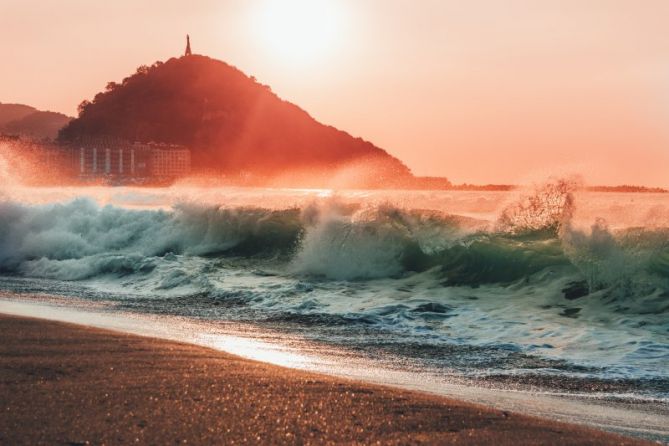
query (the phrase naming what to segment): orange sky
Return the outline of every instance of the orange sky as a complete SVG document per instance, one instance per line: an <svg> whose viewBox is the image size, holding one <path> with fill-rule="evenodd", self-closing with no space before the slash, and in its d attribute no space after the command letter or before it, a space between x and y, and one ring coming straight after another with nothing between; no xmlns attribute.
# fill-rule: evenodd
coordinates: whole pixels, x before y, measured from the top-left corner
<svg viewBox="0 0 669 446"><path fill-rule="evenodd" d="M0 0L0 102L18 102L74 115L78 103L103 89L108 81L119 81L139 66L182 53L185 33L191 33L194 52L225 60L270 86L282 97L300 105L319 120L368 139L403 160L418 175L444 175L456 182L495 183L523 183L556 174L581 173L590 183L607 184L631 183L669 187L669 0L560 0L552 1L530 0L322 0L337 20L320 23L317 29L334 26L335 34L320 48L295 56L277 49L276 35L269 34L265 14L272 0L111 1L69 0L52 1Z"/></svg>

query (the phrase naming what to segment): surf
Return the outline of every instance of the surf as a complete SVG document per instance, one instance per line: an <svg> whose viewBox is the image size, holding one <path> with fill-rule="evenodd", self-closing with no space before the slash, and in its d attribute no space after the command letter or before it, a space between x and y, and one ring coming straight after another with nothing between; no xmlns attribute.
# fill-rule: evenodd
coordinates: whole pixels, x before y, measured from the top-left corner
<svg viewBox="0 0 669 446"><path fill-rule="evenodd" d="M629 380L640 396L664 399L669 393L667 315L669 311L669 235L666 198L662 195L593 194L583 191L578 181L559 179L511 193L434 191L422 192L340 191L277 189L115 188L7 188L0 209L0 288L10 292L55 295L93 301L118 310L212 320L234 320L269 326L321 342L338 342L371 355L391 355L431 368L507 382L513 376L538 377L547 387L556 376L563 380L604 380L610 387L615 380ZM634 392L629 386L616 384L621 392Z"/></svg>

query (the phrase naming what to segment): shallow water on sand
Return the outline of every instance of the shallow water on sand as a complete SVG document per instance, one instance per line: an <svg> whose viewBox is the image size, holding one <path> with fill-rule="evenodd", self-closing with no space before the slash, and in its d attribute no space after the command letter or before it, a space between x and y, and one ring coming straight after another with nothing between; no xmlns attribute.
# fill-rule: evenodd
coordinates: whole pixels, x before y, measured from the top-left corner
<svg viewBox="0 0 669 446"><path fill-rule="evenodd" d="M618 433L665 442L669 440L669 428L666 421L669 416L669 405L635 398L632 394L622 399L620 393L588 392L585 388L580 392L548 391L536 389L526 390L463 379L463 376L444 374L443 370L427 369L410 361L379 357L373 358L348 349L310 341L298 334L241 323L196 320L189 317L162 316L120 311L103 302L42 295L13 295L0 295L0 313L68 322L146 336L191 343L224 351L247 358L287 367L427 392L507 410L571 423L582 424Z"/></svg>

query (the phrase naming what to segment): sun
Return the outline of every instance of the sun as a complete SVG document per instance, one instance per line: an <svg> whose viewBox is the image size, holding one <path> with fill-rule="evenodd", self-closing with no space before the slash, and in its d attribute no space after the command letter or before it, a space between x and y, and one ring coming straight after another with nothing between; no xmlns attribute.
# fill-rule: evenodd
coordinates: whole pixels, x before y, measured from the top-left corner
<svg viewBox="0 0 669 446"><path fill-rule="evenodd" d="M257 13L257 26L255 30L269 51L279 57L294 62L306 62L328 54L334 50L341 36L341 11L334 0L265 0L261 5Z"/></svg>

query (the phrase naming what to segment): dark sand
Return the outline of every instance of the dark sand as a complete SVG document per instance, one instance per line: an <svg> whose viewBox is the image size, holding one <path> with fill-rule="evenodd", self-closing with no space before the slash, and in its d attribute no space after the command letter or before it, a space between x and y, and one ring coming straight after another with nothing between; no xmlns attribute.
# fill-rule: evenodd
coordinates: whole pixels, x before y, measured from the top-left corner
<svg viewBox="0 0 669 446"><path fill-rule="evenodd" d="M82 444L268 444L487 444L504 445L537 444L574 445L647 443L586 428L503 412L444 398L292 370L247 360L202 347L41 320L0 316L0 445L35 444L77 445Z"/></svg>

